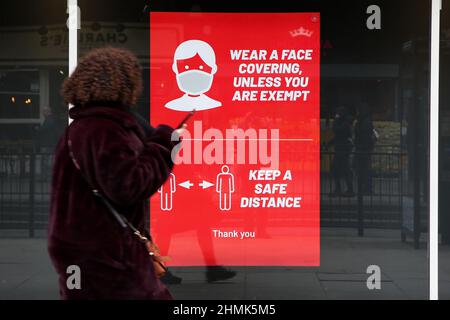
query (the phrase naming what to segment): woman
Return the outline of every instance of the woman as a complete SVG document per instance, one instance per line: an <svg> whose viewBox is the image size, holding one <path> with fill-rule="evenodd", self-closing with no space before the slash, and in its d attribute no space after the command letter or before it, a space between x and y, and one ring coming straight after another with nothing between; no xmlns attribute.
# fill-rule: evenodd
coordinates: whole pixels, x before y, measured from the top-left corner
<svg viewBox="0 0 450 320"><path fill-rule="evenodd" d="M73 73L64 83L62 91L65 102L75 106L68 111L73 123L69 126L56 147L53 172L48 246L50 257L59 276L60 294L63 299L172 299L170 293L155 275L152 261L144 245L135 238L128 229L123 229L102 201L95 197L91 191L91 185L98 190L139 230L144 230L145 216L149 214L148 199L167 179L173 167L171 153L177 142L170 139L175 130L163 124L151 130L145 130L130 108L135 104L142 87L140 66L136 57L126 50L111 48L95 49L82 59ZM80 269L80 288L74 285L70 265ZM79 171L70 157L67 143L70 139L73 156L78 164Z"/></svg>

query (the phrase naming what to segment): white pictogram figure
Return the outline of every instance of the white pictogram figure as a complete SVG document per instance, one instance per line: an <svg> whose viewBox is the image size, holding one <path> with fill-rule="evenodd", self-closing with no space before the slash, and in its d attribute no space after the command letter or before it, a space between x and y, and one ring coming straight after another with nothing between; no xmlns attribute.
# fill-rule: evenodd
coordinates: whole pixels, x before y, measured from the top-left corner
<svg viewBox="0 0 450 320"><path fill-rule="evenodd" d="M234 176L229 171L229 167L225 164L221 169L221 173L217 174L216 185L216 192L219 193L219 208L223 211L227 211L231 210L231 194L235 192Z"/></svg>
<svg viewBox="0 0 450 320"><path fill-rule="evenodd" d="M160 194L160 204L161 210L165 211L169 211L172 210L172 205L173 195L176 191L176 183L175 174L171 173L166 184L165 184L158 189L158 191Z"/></svg>
<svg viewBox="0 0 450 320"><path fill-rule="evenodd" d="M222 106L221 102L208 97L205 93L210 90L213 80L213 76L217 71L216 58L213 48L206 42L199 40L189 40L180 44L175 51L172 69L176 75L176 80L179 88L184 94L184 95L165 104L165 108L181 111L202 110L210 109Z"/></svg>

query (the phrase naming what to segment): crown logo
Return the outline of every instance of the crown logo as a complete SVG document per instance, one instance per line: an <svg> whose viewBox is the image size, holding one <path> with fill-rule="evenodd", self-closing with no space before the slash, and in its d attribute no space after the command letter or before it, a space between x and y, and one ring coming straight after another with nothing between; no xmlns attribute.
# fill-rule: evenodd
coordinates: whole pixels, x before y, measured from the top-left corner
<svg viewBox="0 0 450 320"><path fill-rule="evenodd" d="M310 38L313 35L314 31L307 29L303 27L300 27L300 28L293 30L290 31L290 35L294 38L297 37L302 36Z"/></svg>

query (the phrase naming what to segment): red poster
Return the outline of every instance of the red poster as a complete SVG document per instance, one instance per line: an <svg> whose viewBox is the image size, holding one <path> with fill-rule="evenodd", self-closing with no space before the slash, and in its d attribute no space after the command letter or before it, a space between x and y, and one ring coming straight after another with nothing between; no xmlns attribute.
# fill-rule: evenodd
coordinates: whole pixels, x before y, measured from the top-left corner
<svg viewBox="0 0 450 320"><path fill-rule="evenodd" d="M150 14L150 112L152 125L163 123L175 126L194 108L198 111L189 121L180 149L174 159L176 165L169 179L151 200L151 230L163 253L172 256L172 266L228 265L241 266L318 266L320 262L320 102L320 17L318 13L170 13L156 12Z"/></svg>

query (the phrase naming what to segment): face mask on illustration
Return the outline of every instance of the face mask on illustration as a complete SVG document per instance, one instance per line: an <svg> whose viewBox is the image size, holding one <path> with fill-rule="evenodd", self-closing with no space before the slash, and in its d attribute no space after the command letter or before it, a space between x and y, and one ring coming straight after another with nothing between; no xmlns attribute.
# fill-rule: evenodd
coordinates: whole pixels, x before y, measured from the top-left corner
<svg viewBox="0 0 450 320"><path fill-rule="evenodd" d="M180 90L188 94L194 95L198 95L208 91L212 84L213 76L210 74L202 71L196 70L190 70L192 71L187 71L180 74L176 75L178 85Z"/></svg>

